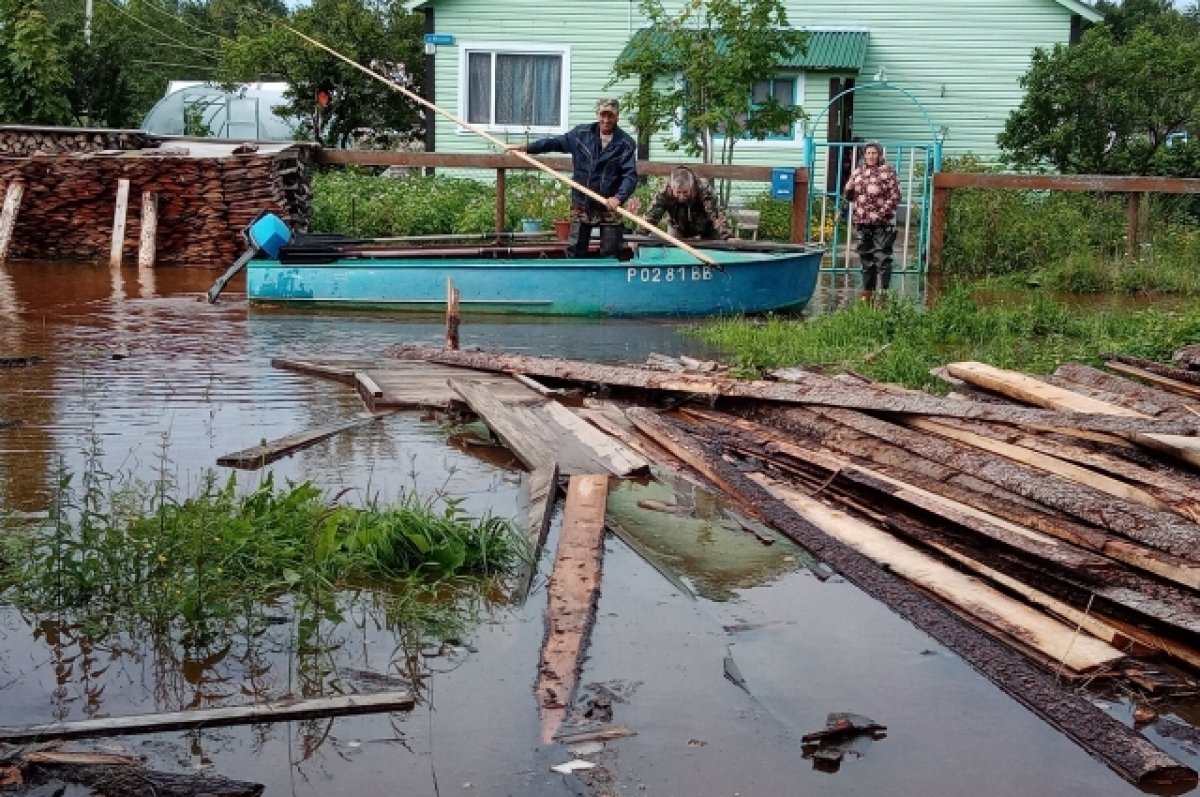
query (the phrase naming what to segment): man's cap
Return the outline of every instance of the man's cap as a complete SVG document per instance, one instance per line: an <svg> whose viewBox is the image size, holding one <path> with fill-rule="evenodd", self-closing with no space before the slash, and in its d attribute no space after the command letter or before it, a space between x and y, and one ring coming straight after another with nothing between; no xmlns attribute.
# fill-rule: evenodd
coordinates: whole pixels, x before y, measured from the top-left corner
<svg viewBox="0 0 1200 797"><path fill-rule="evenodd" d="M619 114L619 103L617 99L609 97L599 99L595 108L597 114L602 112L609 111L615 114Z"/></svg>

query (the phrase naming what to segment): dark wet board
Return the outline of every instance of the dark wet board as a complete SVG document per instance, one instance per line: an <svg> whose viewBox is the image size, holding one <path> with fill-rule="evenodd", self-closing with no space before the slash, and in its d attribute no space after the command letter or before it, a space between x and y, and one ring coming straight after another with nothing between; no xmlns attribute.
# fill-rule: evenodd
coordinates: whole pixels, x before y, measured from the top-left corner
<svg viewBox="0 0 1200 797"><path fill-rule="evenodd" d="M373 694L341 696L290 703L208 709L35 725L0 727L0 741L12 743L42 740L138 734L201 727L218 727L324 717L411 710L415 703L413 696L405 691Z"/></svg>
<svg viewBox="0 0 1200 797"><path fill-rule="evenodd" d="M364 425L385 416L386 413L361 417L299 432L279 439L217 458L217 465L245 469L255 469L349 429Z"/></svg>

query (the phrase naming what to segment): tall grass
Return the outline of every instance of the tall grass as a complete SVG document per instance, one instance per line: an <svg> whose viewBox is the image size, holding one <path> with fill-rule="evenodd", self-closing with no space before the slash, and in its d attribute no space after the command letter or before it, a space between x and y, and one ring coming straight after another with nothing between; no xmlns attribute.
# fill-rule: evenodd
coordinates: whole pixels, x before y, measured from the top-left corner
<svg viewBox="0 0 1200 797"><path fill-rule="evenodd" d="M909 301L893 300L876 307L861 303L837 313L811 320L777 317L762 320L732 319L694 328L690 332L728 352L744 373L755 376L773 368L788 366L855 371L880 380L916 387L939 388L939 382L929 375L929 369L956 360L980 360L1000 367L1046 374L1065 361L1098 363L1101 352L1116 351L1150 359L1165 359L1180 346L1200 340L1200 306L1176 312L1162 310L1082 309L1059 303L1040 290L1018 302L981 305L971 289L961 285L953 288L928 312Z"/></svg>
<svg viewBox="0 0 1200 797"><path fill-rule="evenodd" d="M235 476L220 484L210 471L197 494L180 501L162 486L123 481L90 466L76 485L74 475L61 471L55 498L46 520L5 536L0 598L28 613L52 613L72 624L106 624L114 634L164 633L192 643L217 638L262 614L270 603L286 598L311 618L338 620L337 593L350 586L396 597L395 606L406 606L416 613L396 620L449 627L456 623L456 607L432 598L464 580L484 585L485 592L528 557L527 543L510 522L496 517L468 518L455 500L422 499L408 491L391 505L346 506L307 482L277 488L269 474L253 491L239 491Z"/></svg>

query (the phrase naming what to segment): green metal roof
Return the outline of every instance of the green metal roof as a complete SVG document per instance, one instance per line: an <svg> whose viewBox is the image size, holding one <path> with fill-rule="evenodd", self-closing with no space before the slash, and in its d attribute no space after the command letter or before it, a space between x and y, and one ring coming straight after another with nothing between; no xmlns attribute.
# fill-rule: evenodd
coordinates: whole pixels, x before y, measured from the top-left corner
<svg viewBox="0 0 1200 797"><path fill-rule="evenodd" d="M795 56L782 66L801 68L811 70L859 70L864 65L870 32L863 30L820 30L808 32L807 51L802 55Z"/></svg>
<svg viewBox="0 0 1200 797"><path fill-rule="evenodd" d="M808 30L807 49L805 53L792 56L778 66L782 67L821 71L859 71L864 63L869 39L869 32L865 30ZM617 62L634 57L646 48L658 50L665 46L665 36L652 28L642 28L635 32L618 58Z"/></svg>

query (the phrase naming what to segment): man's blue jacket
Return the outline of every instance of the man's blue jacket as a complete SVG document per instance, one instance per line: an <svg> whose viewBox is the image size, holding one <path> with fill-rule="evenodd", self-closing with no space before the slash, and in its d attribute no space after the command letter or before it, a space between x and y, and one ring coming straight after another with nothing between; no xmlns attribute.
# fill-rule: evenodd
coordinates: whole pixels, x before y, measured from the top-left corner
<svg viewBox="0 0 1200 797"><path fill-rule="evenodd" d="M601 149L599 122L577 126L563 135L549 137L530 142L527 151L530 155L550 152L563 152L571 155L573 168L572 179L605 197L616 196L623 203L634 193L637 183L636 165L637 151L633 138L619 127L615 128L613 138L608 147ZM572 188L571 201L573 206L583 206L593 211L602 209L600 204Z"/></svg>

